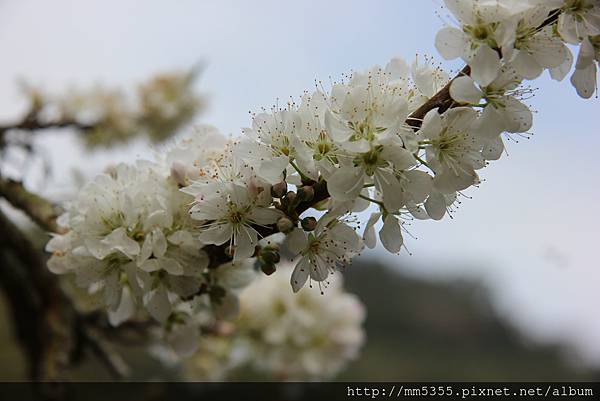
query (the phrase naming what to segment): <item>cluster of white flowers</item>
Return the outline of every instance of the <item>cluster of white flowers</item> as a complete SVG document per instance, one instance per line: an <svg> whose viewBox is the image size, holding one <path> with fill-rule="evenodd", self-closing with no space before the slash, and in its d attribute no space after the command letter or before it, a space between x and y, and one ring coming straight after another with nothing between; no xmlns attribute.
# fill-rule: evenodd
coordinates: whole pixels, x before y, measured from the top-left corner
<svg viewBox="0 0 600 401"><path fill-rule="evenodd" d="M569 73L573 61L573 57L567 45L580 45L579 54L571 80L580 97L590 98L596 89L598 55L600 51L600 1L596 0L445 0L445 4L456 18L460 27L445 27L436 36L436 47L445 59L462 58L471 68L471 76L475 82L483 88L487 88L498 76L503 68L508 66L515 71L520 79L534 80L547 68L554 80L561 80Z"/></svg>
<svg viewBox="0 0 600 401"><path fill-rule="evenodd" d="M364 307L355 296L344 291L342 285L342 276L338 273L332 275L329 288L324 296L312 290L293 295L287 285L291 267L288 263L270 277L261 276L240 293L241 309L240 316L229 324L222 336L207 336L201 339L199 350L184 363L187 378L194 380L224 379L233 368L248 367L267 376L285 380L324 379L335 376L347 363L356 357L364 341L365 336L362 326L365 316Z"/></svg>
<svg viewBox="0 0 600 401"><path fill-rule="evenodd" d="M566 77L574 60L566 44L582 44L571 80L583 98L594 93L599 55L600 6L598 0L539 1L493 0L448 0L444 1L461 26L444 28L437 34L436 47L446 59L462 58L468 65L455 80L428 60L409 65L400 59L347 76L326 90L320 85L313 93L305 93L299 101L253 115L252 123L241 138L226 139L213 127L203 127L155 161L116 166L84 188L59 221L67 232L49 241L50 269L56 273L75 273L77 285L96 295L101 294L113 325L149 314L162 324L167 342L176 343L180 355L189 355L197 345L195 338L209 319L231 317L239 310L238 291L248 283L252 266L268 275L275 271L280 259L280 246L285 246L295 260L293 272L277 274L269 285L280 287L281 277L286 274L294 293L300 291L308 281L328 286L336 267L347 264L366 247L375 248L378 236L384 248L393 253L401 251L406 220L443 219L461 192L480 183L478 171L504 154L503 135L527 132L532 126L532 113L524 101L533 91L522 84L539 76L546 68L555 80ZM275 349L289 341L298 346L323 334L325 348L336 341L319 330L334 330L333 325L357 327L363 312L353 306L339 311L341 320L320 317L315 320L301 310L303 302L324 314L336 315L335 308L304 289L294 302L289 287L279 289L281 310L290 319L271 320L278 310L270 299L261 303L261 290L253 291L254 304L244 313L251 314L273 348L261 351L268 366L290 359ZM324 349L302 356L299 367L290 361L286 373L328 374L338 369ZM360 234L357 212L371 212ZM452 97L440 103L436 94L445 92ZM199 313L208 313L210 317L199 319Z"/></svg>

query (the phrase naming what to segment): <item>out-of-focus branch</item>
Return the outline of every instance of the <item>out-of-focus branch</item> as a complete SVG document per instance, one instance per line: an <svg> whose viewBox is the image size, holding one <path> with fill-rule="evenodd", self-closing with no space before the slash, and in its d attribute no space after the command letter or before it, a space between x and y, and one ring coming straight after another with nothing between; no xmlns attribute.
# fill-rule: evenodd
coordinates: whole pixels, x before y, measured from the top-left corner
<svg viewBox="0 0 600 401"><path fill-rule="evenodd" d="M73 343L70 337L70 328L73 312L59 288L56 279L47 270L41 253L6 215L0 211L0 246L2 262L0 269L0 281L11 307L18 338L26 353L29 365L29 376L34 380L50 380L58 378L69 359L69 354Z"/></svg>
<svg viewBox="0 0 600 401"><path fill-rule="evenodd" d="M4 198L14 207L21 210L25 213L37 224L42 228L47 231L56 233L60 233L60 227L56 224L56 219L60 213L60 208L54 205L47 200L25 189L22 183L17 181L0 177L0 197Z"/></svg>
<svg viewBox="0 0 600 401"><path fill-rule="evenodd" d="M36 118L25 118L23 121L10 124L0 125L0 137L7 132L12 130L33 131L51 129L72 128L84 131L94 128L94 125L87 125L77 121L68 119L52 121L41 121Z"/></svg>
<svg viewBox="0 0 600 401"><path fill-rule="evenodd" d="M30 379L37 381L57 380L64 377L64 373L76 363L81 350L89 349L115 378L123 377L128 373L129 369L123 360L112 348L108 340L102 337L107 329L100 321L81 315L67 298L60 287L59 278L48 271L41 250L35 248L26 235L0 210L0 287L4 291L11 310L18 339L25 353L28 364Z"/></svg>

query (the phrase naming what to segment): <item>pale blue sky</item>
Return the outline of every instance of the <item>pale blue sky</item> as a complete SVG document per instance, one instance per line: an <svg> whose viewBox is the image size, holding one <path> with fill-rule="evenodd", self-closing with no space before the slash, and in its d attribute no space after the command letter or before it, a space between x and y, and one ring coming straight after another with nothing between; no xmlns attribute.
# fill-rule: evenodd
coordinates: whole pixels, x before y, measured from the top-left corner
<svg viewBox="0 0 600 401"><path fill-rule="evenodd" d="M207 66L197 88L210 96L210 110L199 119L235 136L249 121L248 113L313 88L315 78L327 81L349 71L387 62L393 55L412 59L416 53L437 55L432 43L436 32L447 17L436 1L212 1L66 1L0 1L0 46L3 55L0 67L0 118L8 118L24 107L15 83L19 76L52 91L71 85L85 86L100 82L109 85L129 85L162 70L188 67L201 60ZM474 199L465 201L453 220L417 223L410 229L419 239L406 241L414 256L386 257L391 263L429 277L480 277L493 288L498 307L528 332L545 339L566 338L590 358L600 362L600 322L597 311L600 300L600 266L596 252L600 229L600 194L597 188L600 166L596 150L600 144L597 133L599 100L581 101L567 82L557 83L543 77L534 84L541 89L530 102L537 111L533 139L508 144L509 155L482 172L486 181L480 188L468 192ZM83 166L89 171L100 169L104 163L131 159L132 154L147 155L149 147L140 143L126 150L83 155L70 136L56 133L43 141L50 149L60 177L66 175L72 166Z"/></svg>

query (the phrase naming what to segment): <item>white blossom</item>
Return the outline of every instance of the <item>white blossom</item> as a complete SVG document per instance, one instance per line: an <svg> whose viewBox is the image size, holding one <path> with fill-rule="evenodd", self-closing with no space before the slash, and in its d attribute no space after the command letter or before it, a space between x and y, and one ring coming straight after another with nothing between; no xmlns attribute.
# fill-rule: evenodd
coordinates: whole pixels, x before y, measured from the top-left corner
<svg viewBox="0 0 600 401"><path fill-rule="evenodd" d="M336 266L349 263L353 256L360 252L362 248L362 241L354 229L333 215L326 214L320 219L314 232L305 233L302 229L296 227L288 236L287 245L291 252L298 255L296 264L290 280L294 292L298 292L305 284L309 277L313 280L319 282L325 281Z"/></svg>
<svg viewBox="0 0 600 401"><path fill-rule="evenodd" d="M195 196L193 205L190 210L190 214L193 219L205 222L200 228L199 240L205 244L221 245L226 243L231 247L233 255L236 261L251 257L259 238L259 234L255 226L267 226L275 223L283 215L280 211L269 207L271 202L270 191L269 187L254 187L255 191L250 192L249 188L232 182L218 182L200 186L191 186L184 188L184 192Z"/></svg>
<svg viewBox="0 0 600 401"><path fill-rule="evenodd" d="M419 133L427 141L426 156L428 165L435 171L435 176L433 181L434 187L437 191L448 194L465 189L478 183L479 179L476 170L486 166L480 151L482 145L480 140L473 130L473 125L477 117L477 113L472 108L460 107L449 110L442 115L438 114L437 110L431 110L425 117Z"/></svg>
<svg viewBox="0 0 600 401"><path fill-rule="evenodd" d="M75 273L78 286L103 293L106 305L115 323L122 322L134 313L133 302L139 307L143 305L148 312L159 321L164 321L171 311L171 297L192 295L201 283L200 274L208 263L207 255L200 250L201 246L193 230L193 225L186 212L187 198L177 190L177 184L164 175L157 165L140 162L134 166L120 164L107 174L100 175L83 189L60 221L69 231L64 236L56 236L47 244L47 250L54 253L49 262L50 269L58 274Z"/></svg>
<svg viewBox="0 0 600 401"><path fill-rule="evenodd" d="M259 278L241 293L241 314L235 325L240 339L235 342L237 348L243 347L252 367L273 377L277 377L289 380L314 379L327 379L335 375L351 360L356 357L364 339L362 324L365 318L364 307L355 296L343 291L340 273L330 276L328 289L323 296L317 291L305 291L295 294L285 284L289 279L290 267L283 265L272 276Z"/></svg>

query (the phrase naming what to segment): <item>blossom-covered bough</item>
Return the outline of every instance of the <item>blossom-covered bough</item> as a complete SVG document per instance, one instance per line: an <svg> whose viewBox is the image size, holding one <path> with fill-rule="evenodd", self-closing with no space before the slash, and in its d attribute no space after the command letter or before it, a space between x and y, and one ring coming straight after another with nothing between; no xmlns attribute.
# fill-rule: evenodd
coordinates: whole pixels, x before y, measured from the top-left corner
<svg viewBox="0 0 600 401"><path fill-rule="evenodd" d="M480 183L479 171L504 154L504 135L527 133L533 125L532 112L525 102L534 92L528 84L547 70L554 80L563 80L575 66L569 79L581 97L590 98L596 90L597 65L600 59L600 0L444 0L455 21L439 31L434 44L444 59L462 59L467 65L453 78L429 60L409 64L397 58L363 72L355 72L324 89L321 85L295 102L253 115L251 126L240 137L226 138L213 127L205 126L154 160L113 167L83 188L58 221L60 228L46 247L52 254L48 266L53 273L74 275L76 283L105 307L113 324L154 319L161 330L159 337L180 356L191 356L224 321L235 317L240 307L238 294L255 278L249 271L262 270L267 276L275 272L282 256L293 259L293 269L284 271L289 291L305 293L314 282L324 292L335 270L349 263L365 247L374 248L378 239L387 251L398 254L403 247L406 221L444 218L463 191ZM357 335L345 344L350 350L363 338ZM253 348L272 355L265 344ZM241 305L245 313L263 313ZM577 58L571 54L572 46L579 46ZM363 318L351 320L357 328ZM283 330L296 330L287 324Z"/></svg>

